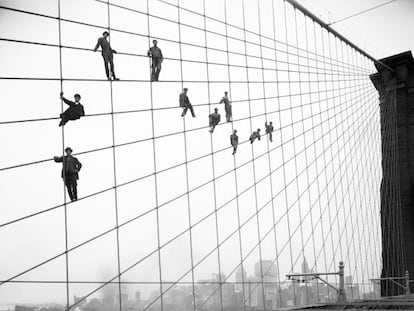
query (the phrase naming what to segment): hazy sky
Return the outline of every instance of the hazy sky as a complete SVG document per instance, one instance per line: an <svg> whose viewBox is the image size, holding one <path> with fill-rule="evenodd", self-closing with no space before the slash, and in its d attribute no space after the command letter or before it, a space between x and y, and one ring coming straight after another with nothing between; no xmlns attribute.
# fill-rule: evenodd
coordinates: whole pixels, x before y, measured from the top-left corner
<svg viewBox="0 0 414 311"><path fill-rule="evenodd" d="M281 281L286 281L285 274L300 271L304 256L312 269L334 271L341 259L345 261L346 273L369 289L369 278L378 276L380 271L379 184L381 177L378 96L368 77L373 71L372 62L348 47L280 0L246 0L243 14L242 1L226 0L227 14L222 0L205 0L207 20L203 19L203 0L181 0L180 27L176 7L162 1L149 0L149 20L146 1L112 0L109 13L112 47L117 50L115 68L121 82L106 82L101 54L91 51L108 24L108 6L96 0L61 0L61 51L59 46L59 22L51 17L58 17L57 0L0 0L1 6L47 15L42 17L0 8L1 88L4 107L0 116L0 207L0 280L31 281L60 281L60 285L43 283L8 283L0 285L0 303L22 303L52 301L66 303L66 281L70 280L69 297L87 295L99 285L123 272L121 281L149 283L124 286L128 295L140 290L146 300L152 290L159 290L160 279L167 282L204 280L221 271L229 281L235 281L235 272L241 263L250 276L254 271L254 264L261 259L275 261ZM79 182L79 201L64 206L65 191L60 176L61 165L51 160L69 145L83 165ZM61 130L56 119L62 108L59 96L61 89L69 99L76 93L81 94L86 116L77 121L71 121ZM150 39L156 37L165 57L159 83L149 84L149 62L146 56ZM197 116L181 118L177 96L185 86ZM227 90L233 103L233 123L225 123L224 106L218 103ZM208 131L208 114L218 107L223 120L212 136ZM233 129L238 129L240 145L234 158L228 141ZM332 12L353 13L359 6L343 10L340 1L329 1ZM273 121L275 129L273 143L264 134L264 121ZM252 131L261 127L263 138L251 145L248 139ZM370 35L372 23L350 20L346 25L358 25ZM56 256L56 258L19 277L14 276ZM373 43L387 48L388 38ZM318 0L311 5L328 5L327 1ZM379 1L365 1L367 6ZM137 10L132 12L116 5ZM408 1L399 0L408 8Z"/></svg>
<svg viewBox="0 0 414 311"><path fill-rule="evenodd" d="M410 32L414 27L414 2L410 0L396 0L396 1L373 10L332 25L333 28L338 31L374 57L379 59L414 49L414 39ZM332 23L341 19L390 1L387 0L348 0L344 1L340 0L299 0L299 2L309 9L328 23Z"/></svg>

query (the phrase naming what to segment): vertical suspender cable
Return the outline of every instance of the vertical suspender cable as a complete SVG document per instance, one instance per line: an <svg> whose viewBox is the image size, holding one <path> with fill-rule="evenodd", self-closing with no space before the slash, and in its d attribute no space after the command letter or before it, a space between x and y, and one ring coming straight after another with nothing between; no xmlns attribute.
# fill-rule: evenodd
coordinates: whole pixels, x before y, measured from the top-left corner
<svg viewBox="0 0 414 311"><path fill-rule="evenodd" d="M188 161L187 143L186 128L185 116L183 118L183 125L184 147L185 160L186 182L186 192L188 213L189 233L190 255L191 268L192 288L192 299L194 311L196 307L195 295L194 276L194 270L193 247L192 233L191 214L190 197L189 184ZM183 90L184 77L183 79L183 71L182 48L181 28L180 11L181 9L180 4L180 0L177 0L178 6L177 11L178 15L177 15L179 42L180 65L181 85Z"/></svg>
<svg viewBox="0 0 414 311"><path fill-rule="evenodd" d="M307 69L308 87L310 93L312 88L310 69L309 49L308 26L307 22L308 18L304 15L305 25L305 32L306 52ZM318 266L316 253L314 225L313 213L311 210L310 215L310 221L312 229L311 233L312 237L313 261L314 262L313 266L316 272L318 270ZM315 129L314 118L313 105L310 105L311 123L313 141L315 141L316 136L315 135ZM311 190L309 187L308 192L308 201L312 209L312 203ZM319 286L319 282L316 282L317 294L317 302L319 302L320 294ZM317 145L313 144L314 155L316 158L316 146ZM308 161L307 152L305 152L306 158L306 165L308 168ZM307 183L309 186L309 170L307 173ZM309 101L311 104L312 100L311 95L307 95L309 96ZM317 186L319 190L319 178L317 178ZM304 137L305 143L305 147L307 150L306 141L306 137Z"/></svg>
<svg viewBox="0 0 414 311"><path fill-rule="evenodd" d="M67 205L66 188L65 190L66 176L64 170L65 166L65 162L63 162L62 175L64 183L63 182L63 186L64 204L63 202L64 210L64 219L65 241L65 263L66 285L66 307L68 310L70 303L69 275L69 265L68 242L68 224ZM62 57L62 45L61 22L61 0L58 0L58 29L59 51L59 62L60 84L60 91L63 92L63 73L62 66L63 68L62 62L63 64ZM65 144L65 140L64 125L61 129L62 147L62 154L64 154ZM61 112L63 113L64 109L63 104L63 100L61 100Z"/></svg>
<svg viewBox="0 0 414 311"><path fill-rule="evenodd" d="M318 113L321 120L322 107L321 109L321 106L320 86L319 79L319 59L320 58L316 57L315 65L317 69L316 70L316 75L318 82L316 83L317 87L318 109ZM324 260L324 271L328 271L327 261L326 256L326 252L324 240L324 228L322 218L321 219L320 223L321 227L321 239L323 244L322 245ZM312 24L315 48L315 52L317 55L318 51L317 39L316 34L315 23L313 20ZM322 217L322 208L320 198L318 198L318 202L320 214L319 216ZM319 166L317 161L316 163L316 169L318 174L319 174L319 170L323 170ZM318 194L320 194L320 186L319 177L318 180ZM327 294L329 295L331 290L328 286L327 290ZM317 149L315 144L315 156L317 156ZM320 135L324 135L322 129Z"/></svg>
<svg viewBox="0 0 414 311"><path fill-rule="evenodd" d="M114 202L115 212L116 234L117 261L118 281L118 293L119 297L118 301L119 305L119 310L122 311L122 299L121 278L120 255L119 227L118 207L117 186L117 182L116 161L116 157L115 144L116 146L115 137L115 130L114 113L113 115L114 109L113 92L112 79L110 82L110 89L111 111L111 122L112 144L113 167L114 189ZM107 13L108 31L110 32L111 28L110 21L110 4L109 0L107 0Z"/></svg>
<svg viewBox="0 0 414 311"><path fill-rule="evenodd" d="M247 310L246 309L246 298L247 300L246 291L246 282L244 274L243 253L242 245L241 224L240 213L239 194L238 179L236 161L236 154L233 157L233 165L235 186L236 198L237 219L238 231L239 246L240 264L239 268L241 272L242 300L243 311ZM225 27L226 49L227 66L228 80L230 99L232 95L232 77L230 67L229 45L228 38L228 31L227 8L227 1L229 0L224 0L224 7ZM231 122L232 134L234 130L233 114L231 117ZM236 287L240 284L236 283ZM228 100L232 103L231 99Z"/></svg>
<svg viewBox="0 0 414 311"><path fill-rule="evenodd" d="M154 173L154 188L155 194L156 216L157 245L158 268L159 276L159 281L160 303L160 310L162 311L164 310L163 301L163 291L162 268L161 249L160 234L159 207L158 184L157 163L156 158L155 135L154 108L153 95L153 83L154 82L150 81L150 89L151 111L151 115L152 137L152 145ZM150 27L150 0L147 0L147 18L148 44L150 47L150 38L151 34ZM151 67L151 61L149 58L149 63ZM152 70L151 75L152 77Z"/></svg>
<svg viewBox="0 0 414 311"><path fill-rule="evenodd" d="M260 265L261 287L263 303L263 307L265 311L266 311L264 288L264 284L263 279L264 279L263 270L263 265L261 245L261 237L258 205L257 198L257 191L256 176L254 156L254 149L253 144L251 144L252 164L254 185L255 201L256 214L257 232L258 244ZM252 120L251 104L250 91L250 85L248 67L247 47L246 36L246 30L245 7L245 0L242 0L243 20L244 47L245 55L246 66L247 88L249 111L249 117L251 133L253 131Z"/></svg>
<svg viewBox="0 0 414 311"><path fill-rule="evenodd" d="M214 213L215 219L216 239L216 243L218 264L218 268L219 296L220 306L221 310L224 310L223 301L223 289L221 263L220 249L219 224L217 212L217 201L216 182L215 169L214 154L213 133L211 133L210 138L211 157L212 163L213 184L214 202L214 207L215 211ZM206 2L207 1L203 0L203 14L204 32L205 54L206 63L207 85L207 90L209 106L209 113L211 113L211 106L210 83L209 67L208 54L207 30L206 9Z"/></svg>

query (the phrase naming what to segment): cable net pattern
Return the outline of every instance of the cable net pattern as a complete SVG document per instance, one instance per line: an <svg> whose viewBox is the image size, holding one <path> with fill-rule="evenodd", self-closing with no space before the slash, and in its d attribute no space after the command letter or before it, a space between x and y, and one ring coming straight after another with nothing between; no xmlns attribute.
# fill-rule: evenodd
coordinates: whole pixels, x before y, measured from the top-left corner
<svg viewBox="0 0 414 311"><path fill-rule="evenodd" d="M380 205L381 155L378 95L368 77L374 70L373 62L283 0L170 0L108 0L50 0L34 1L1 1L0 44L2 51L0 81L4 106L0 118L0 140L2 147L0 162L0 246L0 305L22 305L62 310L271 310L287 306L336 301L336 292L322 283L306 278L292 283L285 274L297 272L336 272L339 261L345 262L347 300L375 296L379 290L368 280L381 274ZM78 183L78 201L70 202L60 176L61 166L53 162L53 155L61 156L68 145L83 165ZM110 32L111 46L119 52L114 56L115 70L121 81L106 81L101 56L92 51L104 29ZM87 115L60 128L58 116L65 108L58 96L61 91L69 98L76 93L80 94ZM164 56L159 82L150 82L150 61L145 53L156 38ZM197 117L182 116L177 97L186 86ZM225 91L229 92L233 113L233 122L225 122L224 104L218 104ZM208 131L208 115L217 107L223 119L211 135ZM233 156L229 137L236 128L239 136L238 152ZM273 121L273 142L265 132L264 123ZM248 137L260 127L262 138L251 144ZM330 276L327 281L337 287L338 278Z"/></svg>

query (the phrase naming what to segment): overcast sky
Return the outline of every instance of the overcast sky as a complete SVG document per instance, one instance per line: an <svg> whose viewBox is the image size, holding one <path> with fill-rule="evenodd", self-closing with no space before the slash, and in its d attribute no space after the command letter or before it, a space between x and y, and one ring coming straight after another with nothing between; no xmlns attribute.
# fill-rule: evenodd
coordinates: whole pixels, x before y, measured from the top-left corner
<svg viewBox="0 0 414 311"><path fill-rule="evenodd" d="M0 117L0 192L0 246L0 280L6 280L55 256L53 260L13 280L66 281L68 272L70 304L74 295L83 296L94 290L98 284L82 284L75 281L106 282L128 268L121 280L156 284L125 285L125 291L131 295L139 289L147 299L151 291L159 289L157 282L195 281L209 278L220 270L231 281L235 281L235 272L241 261L248 275L253 275L255 263L261 259L272 260L277 265L280 281L286 281L285 274L300 271L304 256L312 269L334 271L341 259L345 261L346 273L370 290L369 278L380 276L379 186L380 178L380 139L377 94L367 76L374 72L371 61L352 50L280 0L246 0L243 19L242 1L227 0L227 15L222 0L206 0L206 15L217 20L203 18L203 0L180 0L181 7L200 13L180 10L180 29L176 8L162 1L150 0L148 21L146 1L114 0L109 2L138 10L132 12L116 6L110 8L111 45L118 53L115 57L115 71L122 81L113 83L106 82L101 54L92 52L97 40L108 26L108 6L95 0L61 0L61 15L61 55L59 49L59 27L58 20L0 8L0 46L3 56L0 60L2 100L5 104ZM411 38L399 38L400 47L391 48L392 40L397 40L397 26L382 19L393 7L396 18L386 20L401 23L412 8L408 1L400 0L395 4L343 23L366 39L371 52L377 45L386 52L373 52L374 56L381 57L408 50ZM0 303L66 302L66 284L23 283L0 284ZM69 145L83 165L79 182L79 201L64 206L64 190L60 174L61 166L51 160ZM327 9L337 19L381 1L346 1L309 1L301 1L321 15ZM57 118L62 108L59 96L61 89L70 100L75 92L81 94L86 116L77 121L70 121L62 131ZM2 6L57 17L58 13L56 0L0 0ZM149 84L149 62L146 56L150 39L156 37L165 57L159 83ZM185 86L197 116L181 118L177 96ZM224 107L218 103L227 90L233 103L233 123L225 123ZM218 107L223 120L212 135L208 131L208 114ZM234 158L228 137L234 128L238 130L240 145ZM264 134L264 121L273 121L275 129L273 143ZM248 139L252 131L261 127L263 138L251 145ZM66 238L69 251L68 260L64 255ZM37 78L32 81L13 78ZM7 39L29 41L17 43ZM87 242L105 232L100 238Z"/></svg>
<svg viewBox="0 0 414 311"><path fill-rule="evenodd" d="M414 49L414 38L409 34L414 27L414 2L410 0L396 0L396 1L373 10L332 25L333 28L338 31L374 57L379 59ZM300 3L322 18L325 22L330 23L380 5L389 2L389 0L349 0L345 1L339 0L299 0Z"/></svg>

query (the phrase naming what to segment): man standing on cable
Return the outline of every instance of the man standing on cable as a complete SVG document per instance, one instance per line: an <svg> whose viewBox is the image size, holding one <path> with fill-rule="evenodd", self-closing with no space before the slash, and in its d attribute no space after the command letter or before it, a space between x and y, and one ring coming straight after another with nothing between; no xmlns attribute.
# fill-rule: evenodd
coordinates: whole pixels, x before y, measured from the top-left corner
<svg viewBox="0 0 414 311"><path fill-rule="evenodd" d="M272 124L272 120L268 125L267 120L265 123L266 135L269 134L269 138L270 142L274 141L272 139L272 135L274 128Z"/></svg>
<svg viewBox="0 0 414 311"><path fill-rule="evenodd" d="M226 120L227 122L231 122L232 120L232 106L229 100L228 95L228 91L224 92L224 95L219 103L223 103L225 104Z"/></svg>
<svg viewBox="0 0 414 311"><path fill-rule="evenodd" d="M61 122L60 120L59 126L63 126L70 120L75 120L79 119L83 116L85 115L84 108L82 104L80 104L80 101L81 97L79 94L75 94L74 97L75 101L74 102L67 99L63 97L63 92L61 92L60 95L61 100L63 100L65 104L69 105L69 108L64 111L64 112L60 114Z"/></svg>
<svg viewBox="0 0 414 311"><path fill-rule="evenodd" d="M234 155L235 154L237 150L239 140L238 142L238 139L237 130L234 130L232 135L230 135L230 141L233 148L233 152L232 155Z"/></svg>
<svg viewBox="0 0 414 311"><path fill-rule="evenodd" d="M61 175L63 179L71 200L72 202L77 200L77 181L79 178L78 173L81 169L82 165L77 158L72 156L72 152L73 150L69 147L65 148L66 156L59 157L54 155L54 161L58 163L63 163Z"/></svg>
<svg viewBox="0 0 414 311"><path fill-rule="evenodd" d="M216 126L220 122L221 118L220 114L218 112L218 108L215 108L214 111L214 113L211 113L209 116L209 124L210 128L209 132L212 134Z"/></svg>
<svg viewBox="0 0 414 311"><path fill-rule="evenodd" d="M179 104L183 109L182 115L180 116L184 117L189 109L190 109L192 116L192 117L196 117L192 106L187 95L188 88L184 88L182 93L179 96Z"/></svg>
<svg viewBox="0 0 414 311"><path fill-rule="evenodd" d="M111 81L111 76L112 75L112 79L115 80L120 80L116 76L114 71L113 54L117 52L111 48L110 44L108 40L109 34L109 32L105 31L104 31L102 37L98 39L97 43L94 49L95 53L99 47L100 46L102 51L102 55L104 62L106 75L109 81L110 79ZM110 65L111 74L110 74L108 64Z"/></svg>
<svg viewBox="0 0 414 311"><path fill-rule="evenodd" d="M257 131L253 131L253 132L250 137L250 139L251 145L257 137L258 140L260 140L260 128L258 128Z"/></svg>
<svg viewBox="0 0 414 311"><path fill-rule="evenodd" d="M161 69L161 64L163 61L163 56L161 51L157 46L157 40L153 40L153 47L150 47L150 48L147 53L148 57L152 57L151 72L151 82L156 81L158 81L159 76Z"/></svg>

